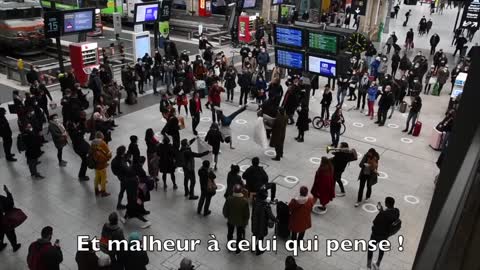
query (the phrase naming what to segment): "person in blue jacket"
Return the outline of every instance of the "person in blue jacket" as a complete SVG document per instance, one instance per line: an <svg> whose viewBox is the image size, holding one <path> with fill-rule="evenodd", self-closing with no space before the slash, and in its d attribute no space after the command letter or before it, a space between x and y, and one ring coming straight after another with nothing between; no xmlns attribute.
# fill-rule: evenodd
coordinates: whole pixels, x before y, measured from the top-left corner
<svg viewBox="0 0 480 270"><path fill-rule="evenodd" d="M368 88L367 95L368 112L367 116L369 116L371 120L373 119L374 115L374 109L375 101L378 95L378 88L376 82L377 81L372 81L370 87Z"/></svg>

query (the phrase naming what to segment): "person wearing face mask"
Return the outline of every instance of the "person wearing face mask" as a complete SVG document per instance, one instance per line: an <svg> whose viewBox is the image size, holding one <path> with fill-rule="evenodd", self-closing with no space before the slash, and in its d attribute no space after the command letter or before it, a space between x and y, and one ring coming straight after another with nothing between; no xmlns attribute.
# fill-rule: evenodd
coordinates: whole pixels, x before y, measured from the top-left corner
<svg viewBox="0 0 480 270"><path fill-rule="evenodd" d="M370 85L370 81L368 77L368 73L365 72L361 78L359 82L359 88L358 93L357 106L355 109L355 110L359 110L360 108L360 103L362 103L362 107L360 112L363 113L365 107L365 103L368 89Z"/></svg>
<svg viewBox="0 0 480 270"><path fill-rule="evenodd" d="M240 52L240 54L242 58L242 68L246 67L245 66L245 60L248 56L251 51L249 47L247 46L249 45L244 44L241 49Z"/></svg>
<svg viewBox="0 0 480 270"><path fill-rule="evenodd" d="M377 116L378 114L378 119L375 123L379 125L380 126L384 126L387 116L388 111L393 104L394 102L394 97L392 92L391 91L391 87L390 85L386 85L384 89L380 99L378 103L379 106Z"/></svg>
<svg viewBox="0 0 480 270"><path fill-rule="evenodd" d="M247 57L246 57L244 61L244 65L247 65L245 64L249 63L251 68L253 69L251 70L256 70L257 68L257 61L253 55L253 52L249 52Z"/></svg>
<svg viewBox="0 0 480 270"><path fill-rule="evenodd" d="M261 48L260 52L257 57L257 60L259 68L259 72L266 74L267 70L267 66L270 61L270 58L268 53L265 48Z"/></svg>
<svg viewBox="0 0 480 270"><path fill-rule="evenodd" d="M446 66L439 69L437 73L438 92L438 95L440 95L442 89L444 84L445 84L450 76L450 73L448 69L448 65L446 65Z"/></svg>
<svg viewBox="0 0 480 270"><path fill-rule="evenodd" d="M48 130L52 137L54 144L57 149L57 157L59 164L60 167L65 167L67 163L67 161L63 160L62 157L63 152L63 148L67 143L67 133L65 128L61 122L57 114L53 114L50 118Z"/></svg>
<svg viewBox="0 0 480 270"><path fill-rule="evenodd" d="M377 97L378 93L378 88L376 84L376 81L372 81L367 91L367 97L368 111L367 116L370 116L371 121L372 120L374 115L374 109L375 101Z"/></svg>
<svg viewBox="0 0 480 270"><path fill-rule="evenodd" d="M44 153L41 151L42 141L41 137L34 133L33 126L29 123L27 123L24 130L22 133L22 140L26 149L25 154L30 172L33 179L44 179L44 177L38 173L37 168L38 162L39 164L38 158Z"/></svg>

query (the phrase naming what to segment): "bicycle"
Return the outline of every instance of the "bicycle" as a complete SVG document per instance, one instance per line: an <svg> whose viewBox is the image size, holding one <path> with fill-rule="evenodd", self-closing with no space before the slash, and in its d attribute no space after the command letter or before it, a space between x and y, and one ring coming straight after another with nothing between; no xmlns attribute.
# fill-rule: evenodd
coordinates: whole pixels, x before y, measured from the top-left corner
<svg viewBox="0 0 480 270"><path fill-rule="evenodd" d="M323 127L328 128L330 125L330 120L326 119L325 120L320 117L321 116L317 116L313 118L312 122L312 126L317 129L322 129ZM345 133L346 129L346 127L344 123L341 124L340 135L342 135Z"/></svg>

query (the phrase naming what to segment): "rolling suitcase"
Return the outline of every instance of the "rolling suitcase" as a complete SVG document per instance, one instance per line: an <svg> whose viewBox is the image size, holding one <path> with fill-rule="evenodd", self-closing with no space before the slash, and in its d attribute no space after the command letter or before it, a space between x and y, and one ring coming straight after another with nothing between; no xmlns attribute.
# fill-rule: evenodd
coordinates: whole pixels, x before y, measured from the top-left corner
<svg viewBox="0 0 480 270"><path fill-rule="evenodd" d="M290 236L290 232L288 227L289 223L289 217L290 215L288 206L285 202L279 201L276 205L277 216L278 222L277 229L277 233L278 237L284 238L288 238Z"/></svg>
<svg viewBox="0 0 480 270"><path fill-rule="evenodd" d="M422 126L422 122L418 121L416 121L414 128L413 133L412 135L417 137L420 134Z"/></svg>
<svg viewBox="0 0 480 270"><path fill-rule="evenodd" d="M431 148L438 151L442 149L443 139L445 133L440 131L435 128L433 128L432 134L430 140L430 144L429 144Z"/></svg>
<svg viewBox="0 0 480 270"><path fill-rule="evenodd" d="M407 104L404 100L400 105L399 111L402 113L405 113L407 108Z"/></svg>

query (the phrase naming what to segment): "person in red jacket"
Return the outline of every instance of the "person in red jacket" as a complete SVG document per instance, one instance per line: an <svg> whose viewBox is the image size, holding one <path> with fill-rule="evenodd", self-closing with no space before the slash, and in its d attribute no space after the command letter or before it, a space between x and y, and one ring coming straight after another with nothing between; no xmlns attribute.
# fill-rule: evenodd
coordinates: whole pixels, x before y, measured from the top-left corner
<svg viewBox="0 0 480 270"><path fill-rule="evenodd" d="M319 207L321 211L319 214L325 214L327 210L326 206L335 196L335 183L333 177L333 166L330 160L326 157L322 157L320 165L316 173L314 183L311 189L311 193L314 197L315 204L317 200L321 200L320 201L321 206Z"/></svg>
<svg viewBox="0 0 480 270"><path fill-rule="evenodd" d="M314 203L314 198L308 195L308 188L303 185L300 189L300 196L292 199L288 205L290 213L289 224L289 229L292 233L291 238L293 240L303 240L305 233L305 231L311 227L311 213Z"/></svg>
<svg viewBox="0 0 480 270"><path fill-rule="evenodd" d="M210 107L212 111L212 123L213 123L217 122L216 112L214 108L215 107L220 107L221 100L221 96L220 96L222 92L225 92L224 88L219 85L217 80L215 81L213 85L211 87L209 91L209 94L208 99ZM219 122L220 124L220 119L218 119L218 124Z"/></svg>

